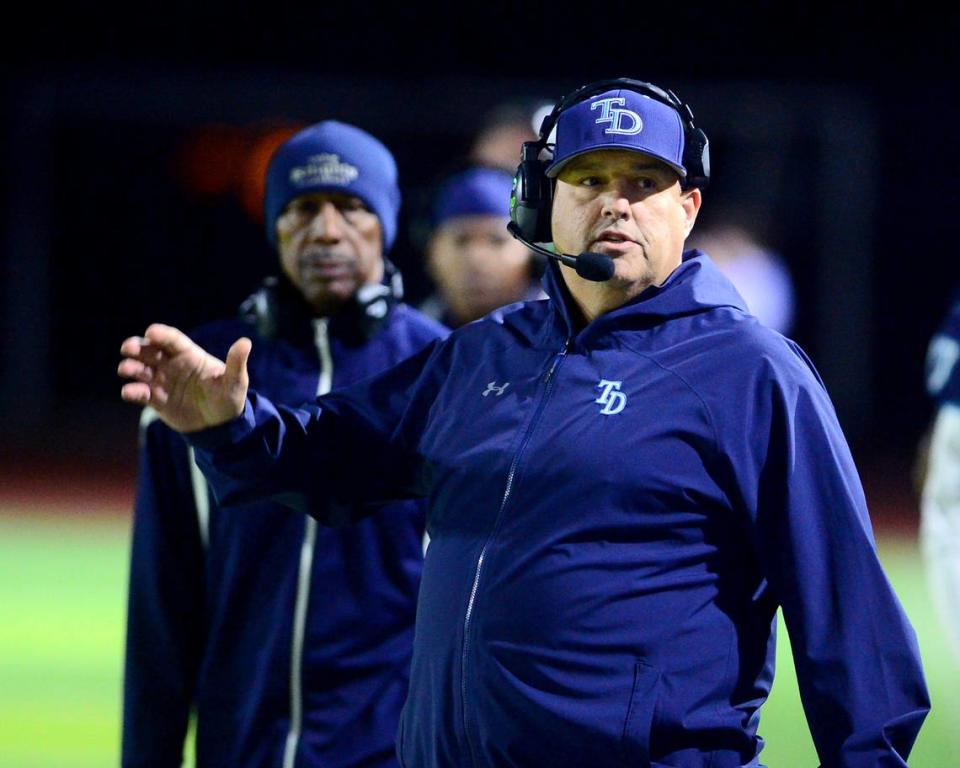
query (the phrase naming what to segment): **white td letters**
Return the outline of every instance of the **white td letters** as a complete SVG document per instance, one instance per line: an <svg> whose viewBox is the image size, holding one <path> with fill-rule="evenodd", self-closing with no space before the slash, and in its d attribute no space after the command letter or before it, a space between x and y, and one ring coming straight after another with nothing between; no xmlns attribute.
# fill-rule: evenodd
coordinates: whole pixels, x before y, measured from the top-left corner
<svg viewBox="0 0 960 768"><path fill-rule="evenodd" d="M626 394L620 391L622 385L622 381L615 381L602 379L597 386L602 390L601 395L594 401L603 406L600 411L603 415L613 415L619 413L624 409L627 399Z"/></svg>
<svg viewBox="0 0 960 768"><path fill-rule="evenodd" d="M622 107L625 103L625 98L608 98L597 100L591 104L591 111L600 109L602 115L595 120L595 124L610 123L610 127L604 130L604 134L635 135L641 132L643 128L642 118L635 112L628 109L612 108L612 104Z"/></svg>

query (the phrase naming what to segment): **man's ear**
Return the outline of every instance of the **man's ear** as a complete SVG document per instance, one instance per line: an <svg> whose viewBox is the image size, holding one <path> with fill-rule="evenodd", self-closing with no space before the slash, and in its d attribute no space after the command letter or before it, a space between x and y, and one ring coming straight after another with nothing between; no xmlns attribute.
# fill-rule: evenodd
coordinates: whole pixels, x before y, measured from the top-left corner
<svg viewBox="0 0 960 768"><path fill-rule="evenodd" d="M681 191L681 203L685 216L686 221L685 232L685 238L689 236L693 228L702 203L702 194L699 188L694 187L687 190Z"/></svg>
<svg viewBox="0 0 960 768"><path fill-rule="evenodd" d="M427 274L435 283L437 282L436 269L436 254L435 240L436 234L430 236L424 249L424 267Z"/></svg>

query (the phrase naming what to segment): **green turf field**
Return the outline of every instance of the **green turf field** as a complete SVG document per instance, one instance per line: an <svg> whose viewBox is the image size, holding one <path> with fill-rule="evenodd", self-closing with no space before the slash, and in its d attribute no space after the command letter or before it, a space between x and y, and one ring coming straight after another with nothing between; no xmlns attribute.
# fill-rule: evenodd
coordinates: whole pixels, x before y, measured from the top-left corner
<svg viewBox="0 0 960 768"><path fill-rule="evenodd" d="M0 765L4 768L106 768L119 764L119 712L127 566L128 523L114 519L84 515L82 509L68 517L38 517L27 510L0 509ZM915 547L911 544L888 539L881 542L881 553L889 574L919 634L934 706L909 763L916 768L944 768L960 763L960 671L938 632ZM765 708L760 731L766 740L765 763L774 768L817 765L799 702L785 634L781 628L777 682Z"/></svg>

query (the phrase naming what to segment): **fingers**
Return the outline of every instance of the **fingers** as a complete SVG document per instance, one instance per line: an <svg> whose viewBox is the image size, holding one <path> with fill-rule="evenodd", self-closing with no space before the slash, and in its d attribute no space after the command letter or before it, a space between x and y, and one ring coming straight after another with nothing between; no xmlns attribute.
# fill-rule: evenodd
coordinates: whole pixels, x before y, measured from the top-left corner
<svg viewBox="0 0 960 768"><path fill-rule="evenodd" d="M140 383L126 383L121 389L121 396L123 400L135 404L146 405L150 400L150 389L148 385Z"/></svg>
<svg viewBox="0 0 960 768"><path fill-rule="evenodd" d="M121 396L124 401L142 405L152 404L156 407L162 407L167 401L167 394L162 388L156 387L152 387L148 384L144 382L127 382L121 389Z"/></svg>
<svg viewBox="0 0 960 768"><path fill-rule="evenodd" d="M163 357L163 353L160 348L150 343L143 337L129 337L121 344L120 353L126 357L144 362L149 365L156 365Z"/></svg>
<svg viewBox="0 0 960 768"><path fill-rule="evenodd" d="M248 386L249 379L247 369L247 362L253 345L249 338L243 337L233 343L227 354L225 375L228 386L233 387L239 386L245 391Z"/></svg>
<svg viewBox="0 0 960 768"><path fill-rule="evenodd" d="M171 357L192 344L189 338L173 327L153 323L147 330L143 337L134 336L126 339L121 344L120 351L124 358L118 365L117 371L120 376L132 380L123 385L121 392L122 399L128 402L143 405L150 404L156 407L163 407L169 396L162 385L162 378L158 373L156 367L165 357Z"/></svg>
<svg viewBox="0 0 960 768"><path fill-rule="evenodd" d="M148 327L144 335L144 341L149 345L171 356L178 354L191 348L194 344L186 334L173 327L155 323Z"/></svg>
<svg viewBox="0 0 960 768"><path fill-rule="evenodd" d="M149 363L155 362L160 359L163 355L174 356L195 346L188 336L177 329L173 327L161 324L152 324L147 328L143 337L134 336L125 339L120 348L121 354L127 357L139 359Z"/></svg>
<svg viewBox="0 0 960 768"><path fill-rule="evenodd" d="M153 369L136 359L126 358L118 366L118 374L123 377L135 380L141 382L149 382L154 378Z"/></svg>

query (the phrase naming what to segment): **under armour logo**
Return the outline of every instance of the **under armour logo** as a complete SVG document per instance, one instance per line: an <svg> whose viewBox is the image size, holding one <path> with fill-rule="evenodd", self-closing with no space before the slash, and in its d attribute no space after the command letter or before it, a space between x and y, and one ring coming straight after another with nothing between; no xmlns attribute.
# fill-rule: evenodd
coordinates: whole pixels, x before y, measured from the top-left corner
<svg viewBox="0 0 960 768"><path fill-rule="evenodd" d="M601 115L594 124L611 123L610 127L604 130L605 134L635 135L641 132L643 128L643 121L636 112L626 109L612 108L612 105L625 105L625 99L621 97L602 99L591 103L591 111L601 109ZM624 120L628 120L628 124L624 126Z"/></svg>
<svg viewBox="0 0 960 768"><path fill-rule="evenodd" d="M495 381L490 381L481 396L486 397L492 393L498 397L502 395L509 386L509 382L504 383L502 386L497 386Z"/></svg>
<svg viewBox="0 0 960 768"><path fill-rule="evenodd" d="M627 398L625 394L619 391L622 385L622 381L613 381L602 379L597 386L602 389L602 394L593 402L604 405L600 412L606 415L612 415L621 412L625 406Z"/></svg>

